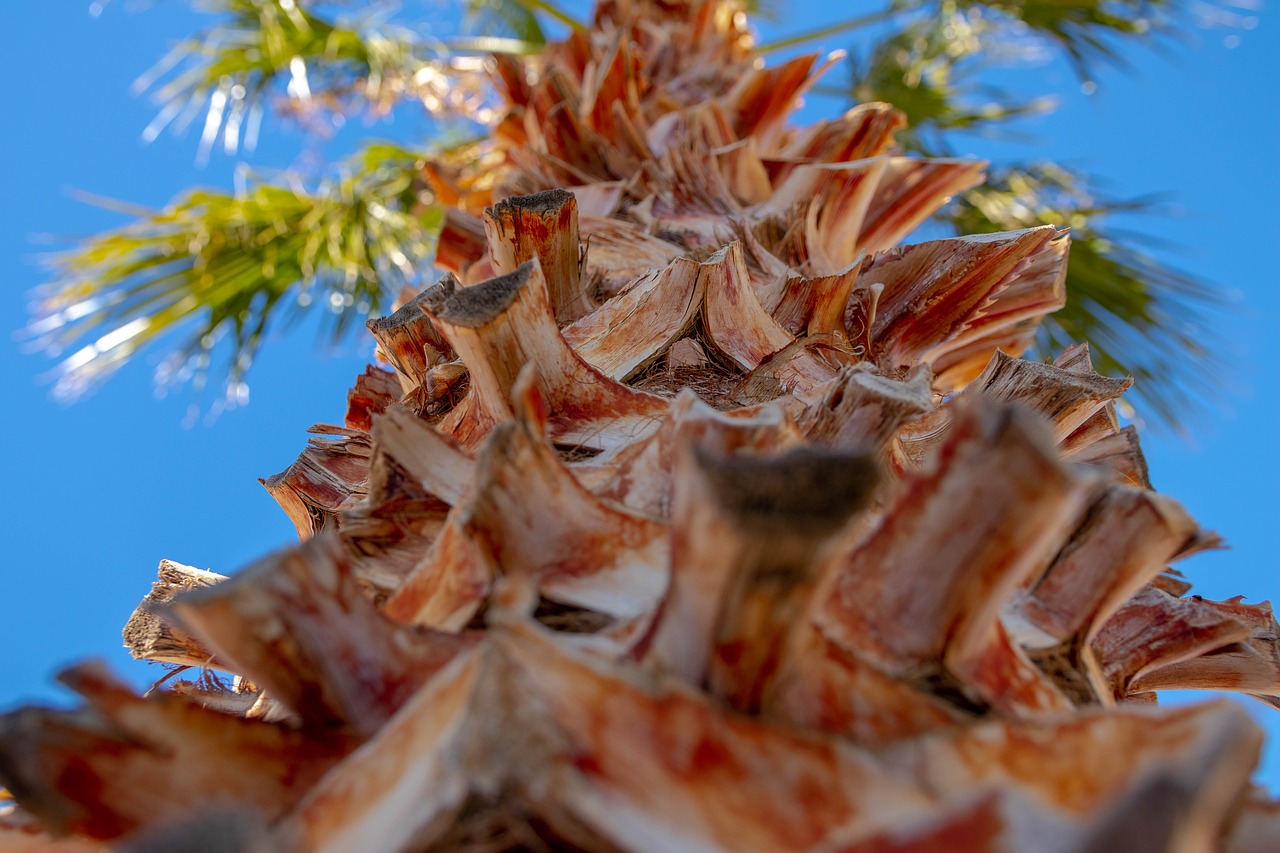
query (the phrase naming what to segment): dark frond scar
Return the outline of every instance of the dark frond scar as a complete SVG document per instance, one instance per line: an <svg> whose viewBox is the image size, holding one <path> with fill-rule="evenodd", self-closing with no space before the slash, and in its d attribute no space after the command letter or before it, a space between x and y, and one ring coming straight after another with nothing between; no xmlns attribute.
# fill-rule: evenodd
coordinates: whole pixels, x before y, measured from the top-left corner
<svg viewBox="0 0 1280 853"><path fill-rule="evenodd" d="M745 524L779 526L810 531L833 529L841 525L854 513L866 505L879 481L880 471L876 457L869 453L840 452L819 448L798 448L782 454L767 456L725 456L698 448L695 452L697 462L720 505Z"/></svg>
<svg viewBox="0 0 1280 853"><path fill-rule="evenodd" d="M523 286L530 280L533 270L533 260L521 265L511 272L468 287L460 288L447 298L438 314L440 319L450 324L472 328L478 328L490 322L502 314L516 299Z"/></svg>
<svg viewBox="0 0 1280 853"><path fill-rule="evenodd" d="M456 276L449 272L446 276L430 286L423 289L421 293L410 300L402 308L389 318L394 320L400 315L406 313L414 319L421 315L421 309L425 309L434 314L438 314L448 300L461 287Z"/></svg>
<svg viewBox="0 0 1280 853"><path fill-rule="evenodd" d="M387 317L370 319L365 325L375 334L379 331L405 325L418 319L422 314L422 307L437 313L447 300L459 287L459 282L452 273L448 273L439 281L425 288L416 296L391 315Z"/></svg>
<svg viewBox="0 0 1280 853"><path fill-rule="evenodd" d="M513 214L521 211L543 216L547 216L558 213L565 205L575 201L574 196L564 189L555 188L528 195L511 197L498 202L489 209L495 218Z"/></svg>

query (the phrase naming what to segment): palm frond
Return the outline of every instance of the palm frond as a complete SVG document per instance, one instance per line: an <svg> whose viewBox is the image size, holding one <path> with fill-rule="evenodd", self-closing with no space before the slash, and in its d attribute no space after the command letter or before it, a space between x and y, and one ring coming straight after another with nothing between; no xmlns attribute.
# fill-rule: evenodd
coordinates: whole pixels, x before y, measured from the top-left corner
<svg viewBox="0 0 1280 853"><path fill-rule="evenodd" d="M1213 397L1209 389L1220 386L1224 371L1212 326L1228 305L1219 289L1168 266L1141 250L1132 232L1120 236L1110 223L1119 215L1153 213L1153 203L1146 199L1115 201L1103 199L1059 166L1043 163L994 169L985 185L964 193L943 216L958 233L985 233L1049 224L1070 226L1072 243L1068 262L1066 306L1043 322L1036 345L1043 357L1052 357L1072 342L1089 341L1097 368L1106 375L1132 374L1136 379L1134 392L1152 421L1173 428Z"/></svg>
<svg viewBox="0 0 1280 853"><path fill-rule="evenodd" d="M200 156L204 158L220 138L229 154L235 152L243 139L250 148L268 102L277 95L276 105L301 117L359 109L383 113L403 98L417 96L425 78L444 73L448 63L429 54L413 34L400 29L340 23L324 19L301 0L205 0L204 7L223 16L222 22L182 42L134 84L138 91L150 91L160 111L143 136L151 140L171 124L180 130L204 113Z"/></svg>
<svg viewBox="0 0 1280 853"><path fill-rule="evenodd" d="M574 29L583 29L586 25L566 11L548 0L511 0L509 1L536 12L540 12L557 21Z"/></svg>
<svg viewBox="0 0 1280 853"><path fill-rule="evenodd" d="M418 183L420 156L390 144L369 145L352 163L348 172L312 190L259 180L235 195L203 190L190 191L166 207L121 228L98 235L53 259L54 278L43 290L29 331L41 348L57 356L74 346L58 367L55 394L74 397L102 381L139 350L160 339L178 335L174 356L163 364L156 378L163 384L207 374L216 347L226 340L228 389L237 390L265 334L275 322L308 307L322 307L332 313L333 334L341 335L357 317L381 310L404 283L416 278L418 265L431 259L442 216Z"/></svg>
<svg viewBox="0 0 1280 853"><path fill-rule="evenodd" d="M546 44L547 38L535 11L531 5L517 0L465 0L464 28L468 32L489 36L509 37L530 45L542 46Z"/></svg>
<svg viewBox="0 0 1280 853"><path fill-rule="evenodd" d="M1178 28L1178 22L1187 5L1171 0L957 0L961 8L989 10L1004 18L1019 22L1052 42L1065 53L1082 79L1090 79L1099 63L1124 66L1124 57L1118 48L1121 41L1173 34Z"/></svg>
<svg viewBox="0 0 1280 853"><path fill-rule="evenodd" d="M994 133L1004 129L999 126L1015 118L1052 109L1055 101L1048 98L1019 98L1006 89L984 82L980 75L994 67L1024 63L1034 58L1034 49L1009 34L1006 28L979 14L958 8L955 3L944 3L937 9L910 19L899 30L888 35L851 63L851 93L856 102L886 101L907 115L909 129L898 136L898 141L910 150L933 155L949 153L947 141L953 131Z"/></svg>

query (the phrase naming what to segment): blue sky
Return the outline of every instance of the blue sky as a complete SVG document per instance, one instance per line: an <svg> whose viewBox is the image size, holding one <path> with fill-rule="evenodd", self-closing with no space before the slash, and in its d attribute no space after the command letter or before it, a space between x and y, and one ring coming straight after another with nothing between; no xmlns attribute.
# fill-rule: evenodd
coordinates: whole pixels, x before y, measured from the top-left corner
<svg viewBox="0 0 1280 853"><path fill-rule="evenodd" d="M150 583L161 557L227 573L295 539L292 526L256 480L285 468L303 446L309 424L342 420L346 390L371 353L362 339L333 352L307 324L264 352L250 376L250 406L183 427L191 397L182 390L157 400L152 383L155 355L140 357L91 397L70 406L52 401L38 377L52 367L48 359L25 353L13 333L24 324L30 291L42 280L39 235L85 235L120 223L122 218L71 199L71 188L156 207L192 184L229 188L238 159L215 154L206 168L196 168L194 137L139 141L155 110L128 87L171 43L203 22L185 3L157 3L141 13L123 0L92 17L89 0L0 4L0 31L10 35L0 61L5 116L0 125L0 160L6 167L0 205L0 384L9 425L8 486L0 496L5 548L0 616L0 705L66 699L50 678L56 668L88 655L101 658L140 684L163 673L131 662L120 647L119 629ZM1273 209L1280 194L1280 99L1274 87L1280 50L1280 20L1263 8L1254 29L1211 29L1164 55L1132 51L1133 71L1103 73L1100 92L1087 98L1068 68L1055 64L1029 72L1039 92L1061 96L1062 109L1024 125L1037 139L1036 152L1100 175L1118 197L1168 191L1180 214L1139 224L1175 248L1166 260L1218 283L1238 298L1237 310L1218 324L1233 370L1232 383L1204 390L1213 410L1188 441L1154 433L1144 439L1156 488L1181 500L1203 525L1224 534L1232 550L1199 556L1180 565L1205 597L1280 598L1275 542L1278 465L1274 436L1280 417L1270 374L1280 316ZM395 124L350 127L325 143L270 122L250 163L264 169L341 156L361 135L420 139L424 125L399 118ZM1249 706L1271 734L1261 778L1280 792L1280 714ZM778 35L828 21L826 4L798 3ZM986 158L1010 155L1009 146L969 138L957 143L960 153ZM809 119L834 112L838 105L815 97L805 111Z"/></svg>

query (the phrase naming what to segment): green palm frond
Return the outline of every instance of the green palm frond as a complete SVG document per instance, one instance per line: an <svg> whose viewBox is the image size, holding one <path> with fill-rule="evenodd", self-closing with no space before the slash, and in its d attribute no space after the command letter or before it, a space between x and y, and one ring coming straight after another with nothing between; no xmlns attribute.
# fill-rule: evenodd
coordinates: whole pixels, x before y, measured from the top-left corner
<svg viewBox="0 0 1280 853"><path fill-rule="evenodd" d="M921 0L894 0L889 5L877 11L848 18L787 36L777 40L763 43L757 49L762 53L768 53L795 47L867 27L896 17L908 10L917 8L922 5Z"/></svg>
<svg viewBox="0 0 1280 853"><path fill-rule="evenodd" d="M161 382L205 375L218 344L226 340L228 389L237 390L266 332L275 322L310 306L331 311L334 335L341 335L358 316L380 311L432 256L443 213L419 187L420 156L391 145L370 145L352 162L349 172L312 190L259 180L235 195L197 189L124 227L94 237L53 259L54 280L44 288L29 331L42 348L56 355L76 347L58 366L55 393L74 397L103 380L140 349L162 338L176 342L175 353L156 376Z"/></svg>
<svg viewBox="0 0 1280 853"><path fill-rule="evenodd" d="M855 100L863 102L880 101L891 103L908 117L908 129L897 137L907 149L928 154L947 154L949 133L956 131L998 132L1002 124L1018 117L1052 110L1055 101L1047 97L1023 99L1000 87L983 82L981 75L994 67L1017 64L1029 58L1027 46L1008 36L1007 28L946 1L928 14L912 18L898 31L875 44L862 58L853 60L850 90Z"/></svg>
<svg viewBox="0 0 1280 853"><path fill-rule="evenodd" d="M417 76L441 63L427 56L415 37L406 31L338 24L318 16L302 0L204 0L203 7L224 17L219 24L182 42L134 84L139 91L150 90L160 111L143 136L151 140L173 122L180 128L204 113L200 155L204 157L220 137L230 154L240 145L242 129L250 144L269 97L283 94L280 104L300 115L315 111L342 111L355 107L383 112L414 91Z"/></svg>
<svg viewBox="0 0 1280 853"><path fill-rule="evenodd" d="M465 0L464 30L489 36L507 36L531 45L544 46L547 40L545 33L534 11L527 6L514 0Z"/></svg>
<svg viewBox="0 0 1280 853"><path fill-rule="evenodd" d="M544 46L548 37L539 18L540 13L550 19L574 29L580 29L585 25L566 11L547 0L465 0L464 27L468 32L483 36L495 36L512 38L531 46Z"/></svg>
<svg viewBox="0 0 1280 853"><path fill-rule="evenodd" d="M1072 243L1068 262L1066 307L1045 319L1036 343L1041 356L1052 357L1072 342L1089 341L1098 371L1108 375L1132 374L1136 379L1134 392L1152 421L1167 427L1179 428L1179 420L1209 400L1208 389L1219 386L1224 372L1212 326L1228 305L1218 288L1169 267L1139 249L1140 236L1113 230L1111 223L1118 215L1151 213L1154 205L1148 200L1118 202L1100 199L1063 168L1050 163L994 169L985 185L964 193L943 215L958 233L987 233L1049 224L1070 226Z"/></svg>
<svg viewBox="0 0 1280 853"><path fill-rule="evenodd" d="M743 0L743 10L754 20L776 22L780 19L780 10L778 0Z"/></svg>
<svg viewBox="0 0 1280 853"><path fill-rule="evenodd" d="M1117 46L1125 39L1147 38L1160 33L1171 34L1176 30L1178 18L1188 5L1171 0L1003 0L958 0L963 8L989 10L1008 19L1022 23L1038 34L1049 39L1067 55L1081 77L1089 80L1097 64L1125 65L1124 59Z"/></svg>

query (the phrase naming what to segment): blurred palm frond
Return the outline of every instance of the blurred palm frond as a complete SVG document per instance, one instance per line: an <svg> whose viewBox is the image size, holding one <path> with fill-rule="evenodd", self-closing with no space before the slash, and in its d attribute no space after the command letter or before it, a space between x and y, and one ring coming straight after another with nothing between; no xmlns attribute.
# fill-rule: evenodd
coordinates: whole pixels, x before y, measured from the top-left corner
<svg viewBox="0 0 1280 853"><path fill-rule="evenodd" d="M294 317L310 306L331 310L333 335L342 335L357 317L382 310L401 284L417 279L419 265L430 261L443 214L419 185L421 155L387 144L371 144L353 159L345 173L312 189L259 179L235 194L196 189L120 228L97 235L52 259L54 279L41 290L29 333L40 347L57 355L77 346L57 367L56 395L74 397L101 382L144 346L177 334L172 355L156 373L160 385L195 377L202 382L219 342L228 341L227 387L234 394L267 332L278 320Z"/></svg>
<svg viewBox="0 0 1280 853"><path fill-rule="evenodd" d="M1081 78L1091 79L1099 63L1123 67L1127 64L1119 46L1126 40L1176 34L1183 14L1190 4L1169 0L956 0L959 8L989 12L1021 24L1048 40L1064 52Z"/></svg>
<svg viewBox="0 0 1280 853"><path fill-rule="evenodd" d="M978 14L960 9L955 3L943 3L935 13L916 17L904 23L901 29L888 35L851 63L850 93L857 102L885 101L892 104L906 115L909 127L898 135L898 142L909 150L932 155L949 153L949 135L956 131L996 134L1008 131L1004 124L1019 117L1053 110L1056 101L1047 97L1022 97L985 81L981 75L994 68L1033 60L1035 49L1022 40L1010 37L1007 27Z"/></svg>
<svg viewBox="0 0 1280 853"><path fill-rule="evenodd" d="M548 39L539 17L539 13L571 28L582 28L584 24L558 6L546 0L465 0L464 26L468 32L488 36L505 36L519 40L531 45L544 45Z"/></svg>
<svg viewBox="0 0 1280 853"><path fill-rule="evenodd" d="M1148 215L1157 212L1152 199L1118 201L1102 198L1076 176L1053 163L1006 166L992 171L986 184L968 191L943 213L943 219L958 233L988 233L1050 224L1070 227L1072 240L1068 262L1066 307L1045 319L1036 338L1038 354L1050 359L1072 342L1089 341L1097 370L1106 375L1134 375L1134 393L1153 422L1177 429L1213 398L1212 388L1219 387L1226 372L1214 330L1215 321L1230 306L1219 288L1173 269L1140 249L1141 235L1118 232L1111 223L1122 215Z"/></svg>
<svg viewBox="0 0 1280 853"><path fill-rule="evenodd" d="M424 79L446 71L448 63L427 51L415 35L401 28L375 27L371 21L340 23L324 19L301 0L204 0L203 7L224 17L218 24L179 43L165 57L135 82L136 91L149 91L160 111L143 135L149 142L170 125L181 131L204 113L199 155L204 159L219 138L229 154L242 144L251 149L263 114L273 97L275 106L303 118L358 109L382 114L403 98L416 96Z"/></svg>

